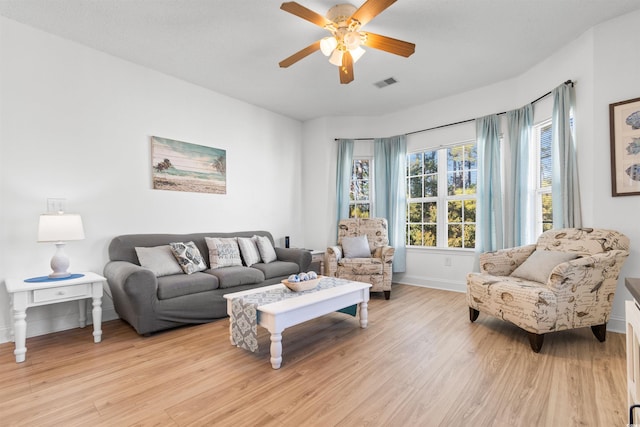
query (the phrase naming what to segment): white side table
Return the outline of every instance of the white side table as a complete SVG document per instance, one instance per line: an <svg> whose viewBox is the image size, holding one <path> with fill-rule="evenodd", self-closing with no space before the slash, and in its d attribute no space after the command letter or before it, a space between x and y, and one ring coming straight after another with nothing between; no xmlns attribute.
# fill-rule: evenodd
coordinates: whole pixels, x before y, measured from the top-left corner
<svg viewBox="0 0 640 427"><path fill-rule="evenodd" d="M103 285L105 278L92 272L84 272L82 277L50 281L34 282L27 282L23 279L7 279L5 283L9 295L13 313L13 330L15 345L14 353L17 363L24 362L26 357L26 309L30 307L41 306L55 303L78 300L79 304L79 319L80 327L86 327L86 299L92 298L93 306L92 312L93 320L93 335L95 343L100 343L102 334L101 330Z"/></svg>

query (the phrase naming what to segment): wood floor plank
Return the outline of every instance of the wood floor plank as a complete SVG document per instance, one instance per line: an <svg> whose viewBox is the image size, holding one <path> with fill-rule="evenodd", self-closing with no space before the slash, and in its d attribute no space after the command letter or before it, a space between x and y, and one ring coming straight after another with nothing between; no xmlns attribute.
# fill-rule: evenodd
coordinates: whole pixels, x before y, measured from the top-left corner
<svg viewBox="0 0 640 427"><path fill-rule="evenodd" d="M259 328L260 351L252 354L229 344L228 319L163 332L140 338L131 327L119 320L103 323L103 342L94 345L89 327L27 339L27 362L15 364L12 343L0 344L0 415L2 425L129 426L297 426L301 425L344 426L447 426L451 425L502 426L610 426L627 424L625 336L609 332L605 343L598 342L588 328L547 335L541 354L531 352L526 333L511 324L481 314L475 323L469 322L465 294L394 284L391 301L373 293L369 306L369 326L361 330L358 319L337 312L288 329L283 334L283 368L274 371L269 364L269 334Z"/></svg>

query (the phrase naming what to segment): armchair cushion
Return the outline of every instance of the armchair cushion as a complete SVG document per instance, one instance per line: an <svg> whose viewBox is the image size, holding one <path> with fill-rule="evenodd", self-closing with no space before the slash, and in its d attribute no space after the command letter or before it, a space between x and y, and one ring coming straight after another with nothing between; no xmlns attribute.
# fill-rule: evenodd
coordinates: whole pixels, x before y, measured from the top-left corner
<svg viewBox="0 0 640 427"><path fill-rule="evenodd" d="M338 263L338 277L345 277L345 275L370 275L374 274L381 275L383 274L383 267L384 265L381 259L375 258L343 258Z"/></svg>
<svg viewBox="0 0 640 427"><path fill-rule="evenodd" d="M370 258L371 254L367 238L364 234L363 236L351 237L344 237L342 240L342 245L344 252L345 258Z"/></svg>
<svg viewBox="0 0 640 427"><path fill-rule="evenodd" d="M542 250L536 250L518 267L511 274L512 277L518 277L524 279L541 283L546 283L552 271L557 265L574 259L579 256L575 253L554 251Z"/></svg>

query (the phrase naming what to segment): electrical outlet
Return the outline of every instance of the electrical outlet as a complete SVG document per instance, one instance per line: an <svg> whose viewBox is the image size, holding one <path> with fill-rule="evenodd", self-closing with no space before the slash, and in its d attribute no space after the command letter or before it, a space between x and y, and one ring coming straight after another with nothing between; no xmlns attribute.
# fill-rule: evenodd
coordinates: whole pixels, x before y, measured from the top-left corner
<svg viewBox="0 0 640 427"><path fill-rule="evenodd" d="M56 198L48 198L47 201L47 212L50 213L60 213L65 212L66 208L66 199Z"/></svg>
<svg viewBox="0 0 640 427"><path fill-rule="evenodd" d="M452 263L451 257L447 257L449 256L445 257L444 261L444 265L448 267L451 267Z"/></svg>

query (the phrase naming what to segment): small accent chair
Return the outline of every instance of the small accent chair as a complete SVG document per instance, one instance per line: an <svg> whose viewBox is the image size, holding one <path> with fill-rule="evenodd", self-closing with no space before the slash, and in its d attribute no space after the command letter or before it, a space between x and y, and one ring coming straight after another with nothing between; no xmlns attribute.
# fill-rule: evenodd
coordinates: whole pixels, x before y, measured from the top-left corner
<svg viewBox="0 0 640 427"><path fill-rule="evenodd" d="M611 310L620 270L629 253L629 240L624 234L610 230L586 228L553 229L543 233L535 244L480 254L480 273L468 273L467 278L467 299L471 323L476 320L480 312L508 321L527 331L532 350L538 354L543 344L544 334L552 332L590 326L597 339L603 343L606 338L606 326Z"/></svg>
<svg viewBox="0 0 640 427"><path fill-rule="evenodd" d="M372 284L371 292L384 292L385 299L389 299L391 294L392 272L392 265L395 249L389 245L387 220L383 218L350 218L339 221L337 245L327 248L325 256L325 275L363 282ZM345 252L343 246L343 239L359 236L366 236L370 255L366 257L345 257Z"/></svg>

